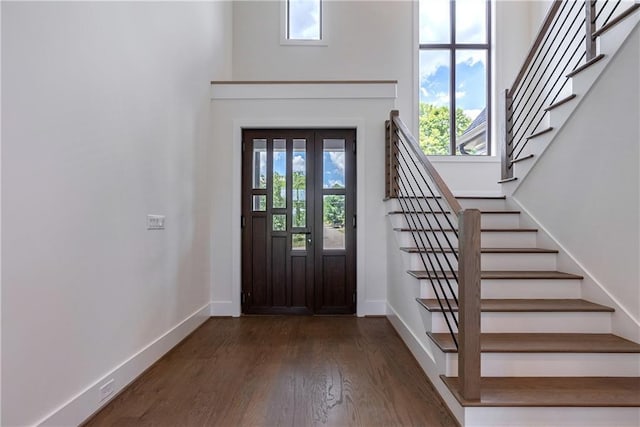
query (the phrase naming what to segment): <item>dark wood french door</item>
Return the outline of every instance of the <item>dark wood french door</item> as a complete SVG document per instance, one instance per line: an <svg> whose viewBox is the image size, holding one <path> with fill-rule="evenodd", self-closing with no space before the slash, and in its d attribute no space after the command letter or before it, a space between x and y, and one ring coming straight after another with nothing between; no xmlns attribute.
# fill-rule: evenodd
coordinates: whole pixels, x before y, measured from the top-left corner
<svg viewBox="0 0 640 427"><path fill-rule="evenodd" d="M356 192L355 129L325 130L253 130L243 130L242 222L242 312L248 314L353 314L356 309Z"/></svg>

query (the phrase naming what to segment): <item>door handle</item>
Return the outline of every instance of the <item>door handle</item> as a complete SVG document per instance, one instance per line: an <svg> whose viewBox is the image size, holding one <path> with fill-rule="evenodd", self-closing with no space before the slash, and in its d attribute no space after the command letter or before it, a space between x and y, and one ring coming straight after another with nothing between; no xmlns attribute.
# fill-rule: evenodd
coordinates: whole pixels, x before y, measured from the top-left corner
<svg viewBox="0 0 640 427"><path fill-rule="evenodd" d="M309 245L310 247L312 244L312 233L311 229L307 229L301 233L308 235L307 236L307 242Z"/></svg>

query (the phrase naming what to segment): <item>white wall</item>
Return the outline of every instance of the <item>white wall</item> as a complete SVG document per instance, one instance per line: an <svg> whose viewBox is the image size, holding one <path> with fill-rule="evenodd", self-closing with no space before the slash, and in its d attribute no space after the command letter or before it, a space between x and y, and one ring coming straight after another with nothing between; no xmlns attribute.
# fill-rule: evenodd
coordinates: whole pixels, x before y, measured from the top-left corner
<svg viewBox="0 0 640 427"><path fill-rule="evenodd" d="M395 95L369 97L359 85L274 85L267 84L232 87L230 92L217 85L213 85L212 118L214 129L211 156L212 181L226 184L214 187L212 214L213 258L212 314L238 316L240 312L241 168L241 128L357 128L357 164L357 315L381 315L386 313L386 291L387 287L385 222L386 212L384 202L384 121L394 102ZM223 90L230 94L224 100L218 96ZM254 96L239 96L253 91ZM357 92L361 95L345 95Z"/></svg>
<svg viewBox="0 0 640 427"><path fill-rule="evenodd" d="M280 45L281 8L279 1L268 0L264 1L234 1L233 16L233 79L241 80L398 80L398 107L405 122L411 126L413 106L413 72L412 3L408 1L324 1L323 8L326 46L300 46Z"/></svg>
<svg viewBox="0 0 640 427"><path fill-rule="evenodd" d="M514 197L596 282L586 282L582 294L588 299L616 305L619 311L614 316L614 328L617 332L639 340L638 323L640 319L640 273L638 261L640 257L640 173L640 132L638 121L640 114L640 28L636 27L632 34L540 159L516 191ZM623 325L622 311L635 320L635 331Z"/></svg>
<svg viewBox="0 0 640 427"><path fill-rule="evenodd" d="M45 421L65 425L76 424L98 407L98 393L92 385L202 308L207 315L210 298L209 188L206 163L209 128L209 79L231 77L231 4L214 3L2 3L2 352L2 425L27 425ZM166 231L147 231L145 221L148 213L166 215ZM124 377L128 379L146 367L139 364ZM116 380L115 391L124 385Z"/></svg>
<svg viewBox="0 0 640 427"><path fill-rule="evenodd" d="M278 1L240 1L234 3L233 76L234 80L393 79L398 81L398 96L396 104L402 118L410 129L417 129L417 36L416 32L418 7L416 1L325 1L324 6L324 18L326 46L292 46L280 44L280 31L281 9ZM494 5L494 69L493 96L495 113L503 111L502 107L504 90L511 84L525 56L539 22L537 16L545 6L538 1L496 1ZM450 179L453 192L459 194L499 194L499 163L495 160L468 161L451 160L432 157L434 163L445 179ZM494 112L494 140L499 141L505 132L498 128L497 116Z"/></svg>

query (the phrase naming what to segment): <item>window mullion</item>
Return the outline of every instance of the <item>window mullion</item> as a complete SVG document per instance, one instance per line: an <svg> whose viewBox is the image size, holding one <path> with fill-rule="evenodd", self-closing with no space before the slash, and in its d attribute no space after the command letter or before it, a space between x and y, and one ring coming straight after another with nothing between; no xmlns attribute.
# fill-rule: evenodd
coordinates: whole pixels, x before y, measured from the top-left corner
<svg viewBox="0 0 640 427"><path fill-rule="evenodd" d="M455 1L451 0L450 3L450 38L451 42L450 57L450 87L449 89L450 93L449 97L450 119L450 155L456 156L456 126L455 117L456 119L455 108L456 104L455 99L456 71L456 17L455 10L456 12Z"/></svg>

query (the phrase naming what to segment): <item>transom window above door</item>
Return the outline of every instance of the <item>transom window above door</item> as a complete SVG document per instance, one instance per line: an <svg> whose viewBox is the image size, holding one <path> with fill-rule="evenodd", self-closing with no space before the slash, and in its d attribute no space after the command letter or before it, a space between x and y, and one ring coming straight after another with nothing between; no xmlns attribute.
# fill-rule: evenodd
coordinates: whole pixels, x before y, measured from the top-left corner
<svg viewBox="0 0 640 427"><path fill-rule="evenodd" d="M419 138L422 149L428 155L491 155L490 85L491 5L489 0L419 0Z"/></svg>
<svg viewBox="0 0 640 427"><path fill-rule="evenodd" d="M282 9L281 28L281 44L306 45L323 45L323 4L322 0L281 0Z"/></svg>

